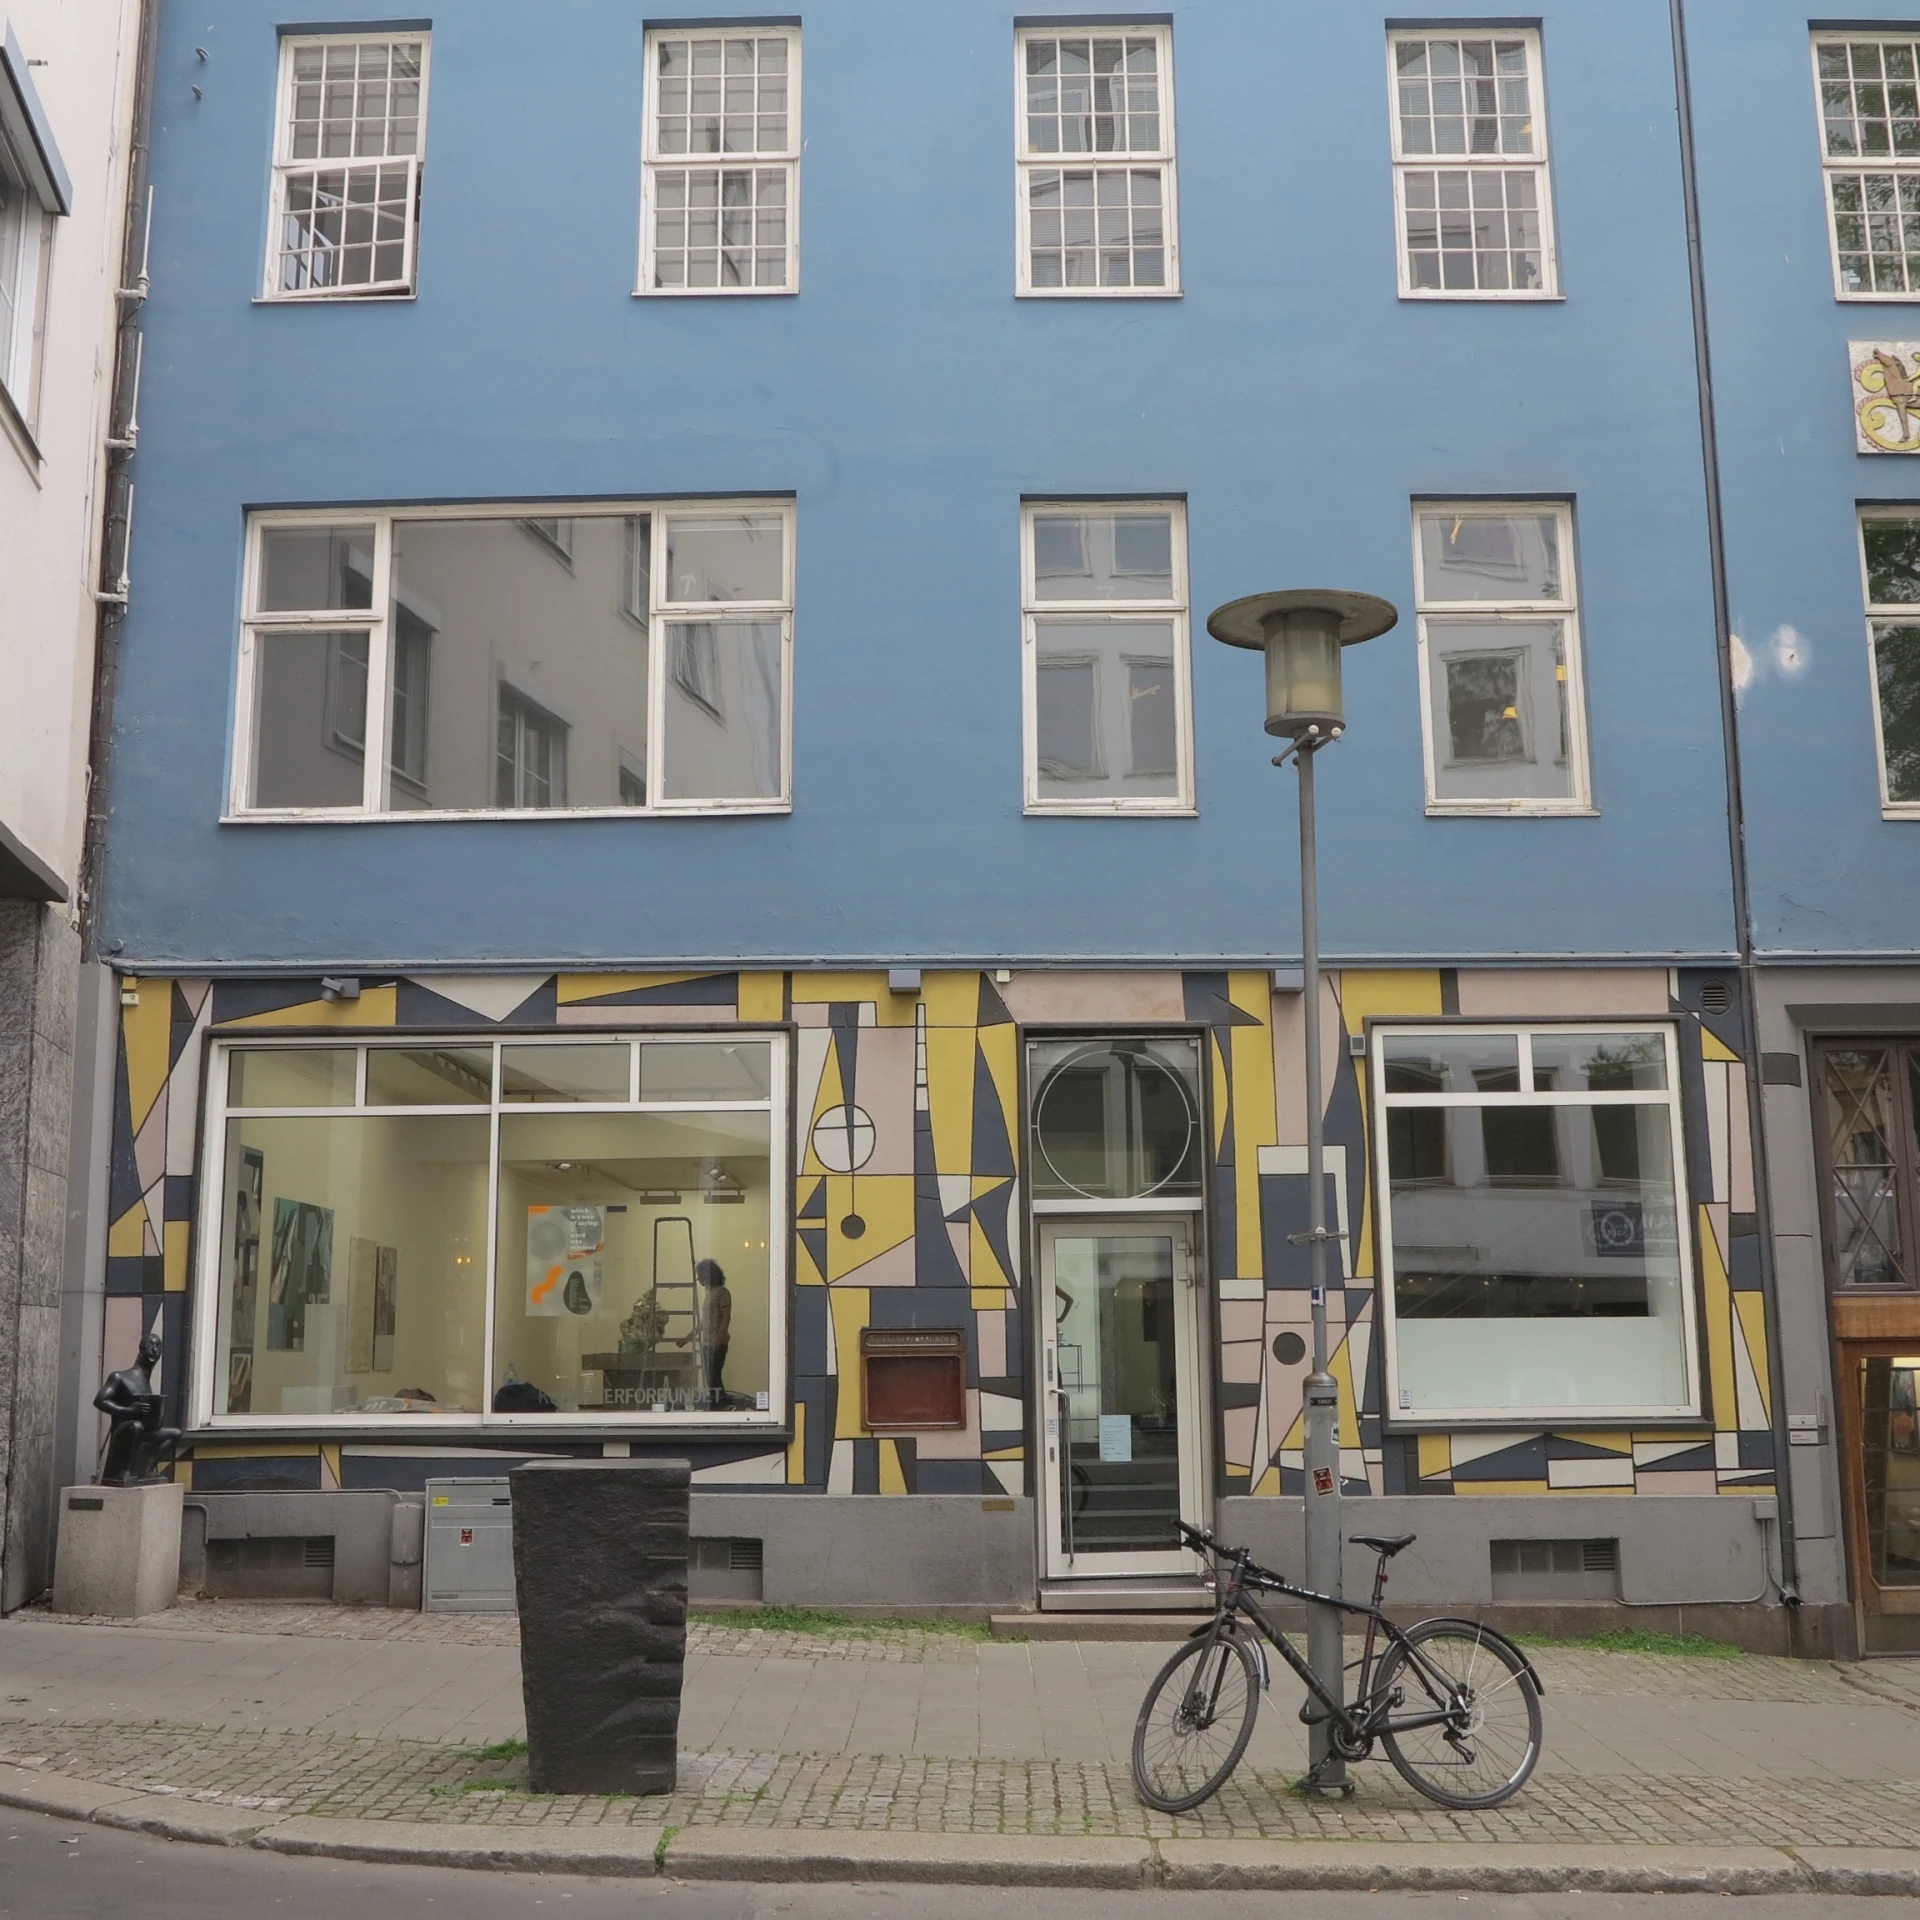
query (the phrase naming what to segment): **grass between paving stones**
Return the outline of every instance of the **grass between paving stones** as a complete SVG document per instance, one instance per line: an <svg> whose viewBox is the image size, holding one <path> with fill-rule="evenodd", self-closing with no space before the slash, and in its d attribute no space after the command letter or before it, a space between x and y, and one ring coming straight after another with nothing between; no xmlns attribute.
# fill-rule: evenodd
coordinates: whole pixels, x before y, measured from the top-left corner
<svg viewBox="0 0 1920 1920"><path fill-rule="evenodd" d="M1745 1659L1744 1649L1694 1633L1675 1634L1651 1630L1617 1628L1576 1639L1536 1634L1519 1636L1523 1644L1597 1650L1609 1652L1732 1660Z"/></svg>
<svg viewBox="0 0 1920 1920"><path fill-rule="evenodd" d="M779 1604L737 1609L689 1609L689 1620L709 1625L846 1639L870 1639L910 1632L944 1635L979 1641L992 1640L991 1628L982 1622L944 1618L858 1617L827 1610Z"/></svg>

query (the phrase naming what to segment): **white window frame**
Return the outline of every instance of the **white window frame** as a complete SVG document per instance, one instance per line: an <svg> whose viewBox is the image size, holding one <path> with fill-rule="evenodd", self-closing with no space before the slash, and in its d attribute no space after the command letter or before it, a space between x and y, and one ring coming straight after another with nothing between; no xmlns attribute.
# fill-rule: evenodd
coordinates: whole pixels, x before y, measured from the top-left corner
<svg viewBox="0 0 1920 1920"><path fill-rule="evenodd" d="M1031 814L1109 817L1116 815L1191 816L1197 812L1195 797L1186 517L1184 502L1176 498L1034 499L1022 502L1021 536L1024 812ZM1166 796L1046 797L1038 773L1038 629L1042 619L1065 616L1082 620L1115 615L1115 624L1144 621L1172 625L1174 641L1176 792ZM1064 512L1093 514L1165 511L1171 518L1172 597L1159 599L1039 600L1035 589L1034 524L1038 515Z"/></svg>
<svg viewBox="0 0 1920 1920"><path fill-rule="evenodd" d="M792 811L793 621L796 514L792 498L741 497L578 503L514 503L285 509L256 512L248 517L231 754L224 824L321 820L357 823L485 820L557 821L691 814L778 814ZM566 518L649 518L651 605L648 657L648 792L656 793L665 750L666 625L678 621L779 621L781 631L780 794L769 799L650 799L644 807L397 809L383 805L390 734L392 540L396 522L496 520L525 526L533 518L553 518L555 507ZM355 628L369 633L368 706L361 801L353 807L261 808L251 803L259 638L273 632L329 632ZM730 512L780 515L783 527L783 597L778 600L675 602L665 598L667 519ZM370 525L373 531L371 608L266 614L253 610L262 585L264 531L293 525ZM492 790L492 748L490 743L488 789Z"/></svg>
<svg viewBox="0 0 1920 1920"><path fill-rule="evenodd" d="M1130 25L1092 16L1043 27L1017 28L1014 57L1016 297L1042 299L1167 299L1181 296L1175 120L1175 83L1171 26ZM1032 283L1029 175L1034 171L1090 168L1159 169L1162 182L1166 283L1159 287L1038 287ZM1029 41L1064 37L1154 38L1157 45L1161 144L1153 150L1094 153L1038 153L1029 147L1026 80L1026 49Z"/></svg>
<svg viewBox="0 0 1920 1920"><path fill-rule="evenodd" d="M17 248L7 295L12 320L8 334L0 339L0 427L32 470L37 472L41 454L33 438L38 424L54 238L57 221L70 212L72 189L31 77L30 65L0 15L0 173L10 182L19 206Z"/></svg>
<svg viewBox="0 0 1920 1920"><path fill-rule="evenodd" d="M1867 523L1876 519L1920 524L1920 502L1910 506L1891 505L1857 509L1857 541L1867 649L1867 671L1872 715L1876 770L1882 817L1889 820L1920 819L1920 799L1903 801L1893 799L1890 792L1878 666L1876 627L1881 624L1920 626L1920 603L1882 603L1872 600L1864 536Z"/></svg>
<svg viewBox="0 0 1920 1920"><path fill-rule="evenodd" d="M1376 1313L1384 1341L1384 1403L1388 1430L1408 1431L1471 1427L1514 1429L1628 1423L1694 1422L1704 1417L1700 1360L1698 1282L1694 1243L1698 1217L1689 1186L1677 1030L1661 1019L1574 1018L1560 1021L1509 1022L1445 1021L1369 1022L1367 1037L1375 1189ZM1686 1400L1669 1406L1569 1407L1404 1410L1399 1407L1398 1330L1395 1304L1391 1172L1388 1162L1386 1115L1390 1108L1592 1107L1662 1105L1668 1110L1673 1169ZM1532 1038L1567 1033L1661 1033L1665 1052L1666 1089L1656 1090L1532 1092ZM1460 1038L1481 1035L1518 1038L1520 1091L1508 1093L1387 1093L1385 1086L1385 1049L1378 1043L1388 1035Z"/></svg>
<svg viewBox="0 0 1920 1920"><path fill-rule="evenodd" d="M1564 298L1560 285L1541 37L1537 28L1518 24L1461 28L1439 23L1425 26L1403 22L1388 32L1386 48L1395 220L1396 272L1399 298L1414 301L1556 301ZM1417 288L1412 285L1408 247L1407 175L1416 171L1471 171L1481 169L1502 172L1532 171L1536 177L1536 196L1541 230L1542 284L1536 289L1474 289ZM1500 154L1407 154L1403 149L1396 54L1402 40L1485 38L1522 40L1527 50L1529 88L1537 151L1531 156Z"/></svg>
<svg viewBox="0 0 1920 1920"><path fill-rule="evenodd" d="M722 19L712 23L648 29L644 44L644 123L641 228L636 298L788 297L800 292L800 164L802 149L802 32L798 26L750 26ZM664 174L730 168L764 170L782 168L786 177L786 279L783 285L657 286L653 284L659 182ZM784 148L713 154L664 154L658 145L658 41L691 37L759 40L782 37L788 44L787 142Z"/></svg>
<svg viewBox="0 0 1920 1920"><path fill-rule="evenodd" d="M1914 251L1909 290L1881 292L1872 289L1852 290L1844 285L1833 190L1836 176L1881 173L1911 179L1920 187L1920 155L1834 156L1827 151L1822 77L1819 70L1819 50L1822 45L1903 43L1920 46L1920 29L1902 29L1891 20L1884 29L1812 31L1809 43L1817 142L1821 160L1823 197L1835 299L1851 303L1883 304L1920 302L1920 248Z"/></svg>
<svg viewBox="0 0 1920 1920"><path fill-rule="evenodd" d="M269 217L260 300L273 303L354 300L388 300L416 298L421 191L428 131L432 34L428 28L400 30L375 24L369 31L281 35L275 98L275 119ZM416 150L412 156L294 159L290 154L295 54L303 48L417 40L422 52ZM355 167L399 165L408 168L408 211L404 273L394 280L325 288L287 289L279 285L289 181L296 175Z"/></svg>
<svg viewBox="0 0 1920 1920"><path fill-rule="evenodd" d="M1593 803L1582 643L1578 607L1578 563L1571 501L1422 498L1413 501L1412 528L1418 667L1427 815L1432 816L1476 815L1483 816L1593 816L1599 811ZM1564 798L1441 798L1437 792L1438 731L1442 718L1434 713L1428 621L1470 616L1489 622L1535 620L1544 615L1561 620L1565 634L1568 714L1568 765L1572 792ZM1560 599L1427 600L1420 523L1425 516L1454 510L1470 516L1554 516L1566 586L1572 590Z"/></svg>
<svg viewBox="0 0 1920 1920"><path fill-rule="evenodd" d="M788 1132L789 1044L777 1028L736 1028L600 1031L573 1029L553 1034L395 1033L364 1041L314 1034L210 1043L192 1316L193 1340L189 1419L193 1429L431 1432L527 1426L550 1433L612 1427L646 1432L751 1428L784 1429L788 1422L788 1300L792 1209ZM769 1406L766 1410L507 1414L493 1412L499 1203L500 1124L503 1114L702 1113L723 1110L769 1114ZM365 1115L486 1118L489 1126L482 1412L433 1414L236 1414L219 1410L218 1397L225 1380L216 1363L219 1351L227 1122L236 1113L263 1119ZM766 1040L771 1064L770 1095L766 1101L639 1101L639 1046L748 1040ZM577 1046L587 1041L630 1045L628 1098L617 1102L504 1102L499 1096L501 1046ZM228 1062L235 1052L342 1046L357 1048L354 1102L332 1107L230 1107ZM487 1103L382 1107L365 1105L367 1052L480 1046L493 1050L495 1096Z"/></svg>

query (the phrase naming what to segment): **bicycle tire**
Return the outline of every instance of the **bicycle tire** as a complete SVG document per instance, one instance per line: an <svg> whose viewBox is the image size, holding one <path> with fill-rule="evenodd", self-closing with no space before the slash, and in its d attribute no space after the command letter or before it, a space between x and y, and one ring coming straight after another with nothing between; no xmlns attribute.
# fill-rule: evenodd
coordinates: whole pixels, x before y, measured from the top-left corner
<svg viewBox="0 0 1920 1920"><path fill-rule="evenodd" d="M1433 1619L1410 1627L1405 1640L1419 1650L1416 1658L1405 1644L1395 1644L1381 1665L1375 1691L1383 1696L1398 1684L1405 1690L1404 1711L1440 1711L1457 1702L1460 1716L1456 1724L1396 1732L1386 1727L1379 1735L1388 1758L1404 1780L1429 1799L1452 1809L1484 1809L1500 1805L1519 1791L1533 1772L1541 1751L1542 1717L1539 1692L1526 1658L1502 1636L1470 1620Z"/></svg>
<svg viewBox="0 0 1920 1920"><path fill-rule="evenodd" d="M1226 1633L1193 1638L1167 1661L1149 1688L1137 1718L1132 1747L1132 1772L1137 1795L1145 1805L1168 1814L1190 1810L1218 1791L1239 1763L1252 1736L1261 1691L1260 1668L1241 1635ZM1227 1743L1198 1748L1195 1744L1216 1733ZM1203 1759L1208 1770L1198 1785L1193 1784ZM1189 1662L1197 1662L1190 1674L1182 1675ZM1241 1698L1234 1698L1236 1673ZM1168 1703L1156 1721L1156 1708Z"/></svg>

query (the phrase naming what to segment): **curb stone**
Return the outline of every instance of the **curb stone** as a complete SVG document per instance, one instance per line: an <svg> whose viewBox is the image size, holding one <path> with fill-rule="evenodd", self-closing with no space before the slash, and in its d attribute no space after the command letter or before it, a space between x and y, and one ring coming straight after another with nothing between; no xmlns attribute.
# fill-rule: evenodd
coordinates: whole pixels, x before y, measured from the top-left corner
<svg viewBox="0 0 1920 1920"><path fill-rule="evenodd" d="M1141 1890L1158 1884L1153 1842L1144 1838L1089 1836L1032 1837L983 1834L808 1829L683 1828L666 1847L663 1871L672 1878L759 1882L870 1881Z"/></svg>
<svg viewBox="0 0 1920 1920"><path fill-rule="evenodd" d="M743 1882L863 1882L1175 1890L1332 1890L1754 1894L1811 1891L1857 1895L1920 1895L1920 1848L1567 1846L1533 1843L1204 1840L720 1827L683 1829L668 1841L663 1827L515 1828L289 1815L203 1803L0 1764L0 1805L191 1843L246 1847L284 1854L486 1870Z"/></svg>
<svg viewBox="0 0 1920 1920"><path fill-rule="evenodd" d="M1180 1840L1160 1840L1161 1886L1182 1890L1299 1890L1474 1891L1492 1893L1557 1892L1767 1894L1808 1890L1809 1874L1787 1851L1764 1847L1574 1846L1526 1843ZM1920 1887L1920 1853L1904 1855L1910 1882Z"/></svg>

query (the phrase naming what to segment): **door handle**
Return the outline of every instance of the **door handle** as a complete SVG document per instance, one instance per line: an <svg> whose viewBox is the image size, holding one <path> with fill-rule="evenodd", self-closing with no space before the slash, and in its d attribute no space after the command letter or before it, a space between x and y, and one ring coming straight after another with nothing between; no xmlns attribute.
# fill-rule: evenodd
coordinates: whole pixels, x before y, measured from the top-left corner
<svg viewBox="0 0 1920 1920"><path fill-rule="evenodd" d="M1054 1388L1054 1396L1059 1406L1060 1486L1062 1527L1066 1556L1070 1566L1075 1558L1070 1442L1070 1398L1066 1388Z"/></svg>

